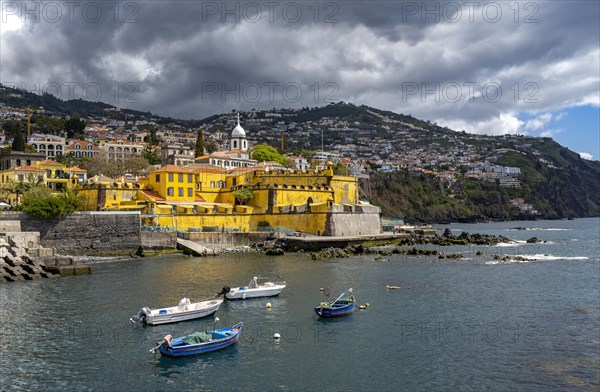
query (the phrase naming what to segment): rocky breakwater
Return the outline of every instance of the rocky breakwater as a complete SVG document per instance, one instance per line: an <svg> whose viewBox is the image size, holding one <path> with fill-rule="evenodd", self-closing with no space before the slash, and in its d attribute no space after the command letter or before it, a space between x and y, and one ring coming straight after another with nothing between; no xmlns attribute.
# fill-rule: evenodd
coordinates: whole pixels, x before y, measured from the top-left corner
<svg viewBox="0 0 600 392"><path fill-rule="evenodd" d="M33 257L28 253L26 248L22 246L9 237L0 237L0 282L10 282L26 280L31 280L41 278L52 278L60 276L45 265L41 258Z"/></svg>
<svg viewBox="0 0 600 392"><path fill-rule="evenodd" d="M7 282L38 279L39 278L52 278L67 275L90 273L91 269L88 265L77 265L72 257L55 255L55 249L40 246L40 232L21 232L20 221L14 221L0 221L0 282Z"/></svg>
<svg viewBox="0 0 600 392"><path fill-rule="evenodd" d="M363 244L353 245L342 248L331 247L310 254L313 260L324 260L334 258L343 258L358 255L376 254L385 256L401 254L415 256L437 256L438 259L458 259L464 256L459 253L444 253L437 249L423 249L415 247L421 245L434 245L443 247L461 245L485 245L492 246L501 243L511 242L511 239L503 236L498 236L483 234L463 232L457 236L452 233L449 229L446 229L441 236L437 234L432 236L413 233L398 239L389 241L387 245L378 245L370 246Z"/></svg>

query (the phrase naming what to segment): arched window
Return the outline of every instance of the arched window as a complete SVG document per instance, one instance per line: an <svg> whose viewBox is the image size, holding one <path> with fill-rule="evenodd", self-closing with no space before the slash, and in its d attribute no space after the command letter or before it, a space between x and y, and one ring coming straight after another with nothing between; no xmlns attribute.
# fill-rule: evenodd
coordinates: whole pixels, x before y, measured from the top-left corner
<svg viewBox="0 0 600 392"><path fill-rule="evenodd" d="M80 144L76 144L75 147L76 149L80 149L81 147L81 145Z"/></svg>
<svg viewBox="0 0 600 392"><path fill-rule="evenodd" d="M233 149L236 149L237 147L237 140L234 140L233 143Z"/></svg>
<svg viewBox="0 0 600 392"><path fill-rule="evenodd" d="M86 148L89 150L93 150L91 149L93 148L91 144L88 144Z"/></svg>

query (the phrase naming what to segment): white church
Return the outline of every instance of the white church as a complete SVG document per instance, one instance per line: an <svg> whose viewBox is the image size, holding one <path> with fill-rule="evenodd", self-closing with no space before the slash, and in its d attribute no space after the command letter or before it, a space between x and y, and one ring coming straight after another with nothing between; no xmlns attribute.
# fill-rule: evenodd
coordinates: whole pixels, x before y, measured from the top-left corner
<svg viewBox="0 0 600 392"><path fill-rule="evenodd" d="M248 149L249 145L246 136L246 132L240 124L239 113L237 115L237 124L231 133L229 144L229 150L225 151L219 151L196 158L195 162L200 163L206 163L226 169L255 166L258 161L250 159Z"/></svg>

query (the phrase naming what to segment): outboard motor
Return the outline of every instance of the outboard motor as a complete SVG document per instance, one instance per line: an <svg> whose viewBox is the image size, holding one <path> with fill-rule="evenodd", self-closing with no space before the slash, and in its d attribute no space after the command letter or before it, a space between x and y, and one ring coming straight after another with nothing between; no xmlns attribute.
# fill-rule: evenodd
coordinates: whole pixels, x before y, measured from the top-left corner
<svg viewBox="0 0 600 392"><path fill-rule="evenodd" d="M131 323L135 323L143 321L145 321L145 318L147 313L145 312L149 311L149 308L145 307L138 312L138 314L131 317L130 320Z"/></svg>
<svg viewBox="0 0 600 392"><path fill-rule="evenodd" d="M222 292L217 293L217 295L218 297L223 296L227 294L231 291L231 288L228 286L224 286L221 291Z"/></svg>

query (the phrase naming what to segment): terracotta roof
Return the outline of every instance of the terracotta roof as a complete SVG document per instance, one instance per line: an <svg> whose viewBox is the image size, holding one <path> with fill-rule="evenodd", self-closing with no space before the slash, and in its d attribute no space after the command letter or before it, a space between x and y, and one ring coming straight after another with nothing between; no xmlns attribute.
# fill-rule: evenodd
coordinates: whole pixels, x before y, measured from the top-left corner
<svg viewBox="0 0 600 392"><path fill-rule="evenodd" d="M47 159L39 162L38 163L38 164L47 165L54 165L63 166L63 164L57 162L52 160Z"/></svg>
<svg viewBox="0 0 600 392"><path fill-rule="evenodd" d="M44 172L45 170L33 165L27 165L25 166L19 166L15 167L15 170L26 171L40 171Z"/></svg>
<svg viewBox="0 0 600 392"><path fill-rule="evenodd" d="M182 173L191 173L191 170L180 166L174 165L165 165L158 169L151 172L154 173L167 172L167 173L171 172Z"/></svg>
<svg viewBox="0 0 600 392"><path fill-rule="evenodd" d="M166 199L162 197L158 194L152 191L145 189L139 191L149 198L152 198L156 200L157 201L165 201Z"/></svg>
<svg viewBox="0 0 600 392"><path fill-rule="evenodd" d="M191 171L196 174L207 173L224 173L227 171L226 170L220 167L205 163L191 163L193 164L189 164L184 167L185 168Z"/></svg>
<svg viewBox="0 0 600 392"><path fill-rule="evenodd" d="M88 179L88 182L95 183L112 183L116 181L112 178L102 175L97 175L93 177Z"/></svg>
<svg viewBox="0 0 600 392"><path fill-rule="evenodd" d="M75 166L73 167L67 168L67 170L70 170L72 172L81 172L86 173L87 171L81 168Z"/></svg>

